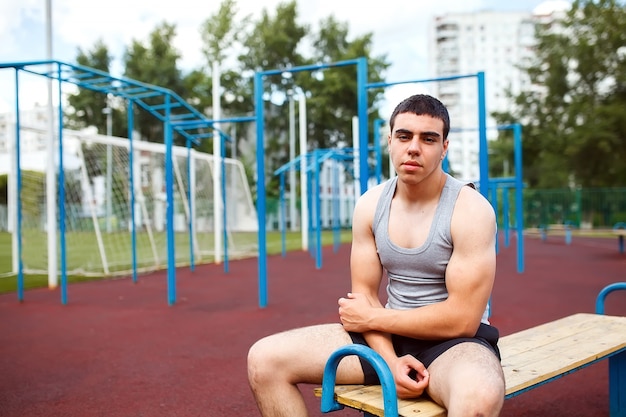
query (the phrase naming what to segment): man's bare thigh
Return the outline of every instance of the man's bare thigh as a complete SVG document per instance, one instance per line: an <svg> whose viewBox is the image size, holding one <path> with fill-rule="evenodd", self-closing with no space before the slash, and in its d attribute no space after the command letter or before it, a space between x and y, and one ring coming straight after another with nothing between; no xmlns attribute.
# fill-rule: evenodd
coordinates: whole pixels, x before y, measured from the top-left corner
<svg viewBox="0 0 626 417"><path fill-rule="evenodd" d="M352 340L341 324L332 323L298 328L275 334L267 337L263 341L276 357L281 357L283 361L283 366L288 367L299 382L321 383L324 368L329 357L336 349L352 343ZM356 356L350 355L341 360L337 369L337 384L355 384L362 383L364 379L362 368L359 360Z"/></svg>
<svg viewBox="0 0 626 417"><path fill-rule="evenodd" d="M448 395L452 392L457 392L465 387L485 386L491 386L495 388L504 387L504 380L501 363L492 350L479 343L473 342L464 342L453 346L434 360L428 368L430 380L427 392L437 402L444 405L448 404Z"/></svg>

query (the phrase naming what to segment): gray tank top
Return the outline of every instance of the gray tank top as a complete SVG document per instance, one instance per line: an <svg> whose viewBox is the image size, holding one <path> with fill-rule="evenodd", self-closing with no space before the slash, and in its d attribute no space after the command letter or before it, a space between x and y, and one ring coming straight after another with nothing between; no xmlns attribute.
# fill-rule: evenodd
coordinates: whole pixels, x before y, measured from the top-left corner
<svg viewBox="0 0 626 417"><path fill-rule="evenodd" d="M415 248L403 248L393 243L389 237L389 216L391 203L397 184L397 177L388 180L384 187L378 202L373 221L372 227L379 257L382 265L387 272L388 278L387 292L388 296L386 308L401 309L410 309L442 301L446 299L448 295L445 280L445 272L452 253L453 246L450 229L453 211L460 190L466 184L446 174L447 178L438 203L430 229L429 234L422 246ZM487 323L488 311L486 310L482 321Z"/></svg>

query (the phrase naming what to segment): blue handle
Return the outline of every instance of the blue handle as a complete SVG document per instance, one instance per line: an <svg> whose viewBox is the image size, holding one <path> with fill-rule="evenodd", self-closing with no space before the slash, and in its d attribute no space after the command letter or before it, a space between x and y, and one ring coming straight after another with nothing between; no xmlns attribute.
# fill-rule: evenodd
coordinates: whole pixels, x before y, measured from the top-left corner
<svg viewBox="0 0 626 417"><path fill-rule="evenodd" d="M604 314L604 303L607 296L610 293L617 290L626 290L626 282L618 282L609 285L603 288L598 295L596 299L596 314Z"/></svg>
<svg viewBox="0 0 626 417"><path fill-rule="evenodd" d="M349 355L356 355L368 361L374 368L379 378L382 388L384 408L386 417L398 417L398 409L397 396L395 384L392 374L388 366L382 357L375 351L367 346L355 344L351 344L340 348L333 352L327 361L324 371L322 386L321 411L325 413L342 409L344 406L335 401L334 392L337 368L340 360Z"/></svg>

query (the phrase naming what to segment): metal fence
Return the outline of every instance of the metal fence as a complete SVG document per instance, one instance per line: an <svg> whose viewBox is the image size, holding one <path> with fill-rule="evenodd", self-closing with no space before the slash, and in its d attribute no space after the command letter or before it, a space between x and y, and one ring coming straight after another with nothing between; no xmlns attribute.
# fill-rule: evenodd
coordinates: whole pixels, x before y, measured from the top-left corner
<svg viewBox="0 0 626 417"><path fill-rule="evenodd" d="M626 188L589 188L585 189L527 189L523 191L524 217L524 224L525 228L539 227L543 225L558 224L569 224L580 229L597 229L612 228L617 222L626 222ZM512 198L510 203L514 210L514 202Z"/></svg>

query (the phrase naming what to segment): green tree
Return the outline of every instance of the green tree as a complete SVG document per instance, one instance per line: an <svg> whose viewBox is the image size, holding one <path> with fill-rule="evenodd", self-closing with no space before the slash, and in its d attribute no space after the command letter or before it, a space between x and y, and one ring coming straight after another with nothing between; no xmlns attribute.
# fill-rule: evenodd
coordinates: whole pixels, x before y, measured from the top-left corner
<svg viewBox="0 0 626 417"><path fill-rule="evenodd" d="M217 62L220 73L220 84L222 92L220 105L223 118L253 113L253 101L252 80L248 77L242 77L239 63L235 61L229 62L230 66L224 65L228 57L235 56L237 51L241 49L246 27L250 22L250 16L238 17L239 10L235 0L223 0L218 11L206 19L201 26L202 50L206 63L206 67L194 71L185 78L187 89L193 96L194 100L206 115L212 118L213 100L212 96L213 88L212 82L213 70L213 64ZM213 137L200 144L200 149L211 152ZM240 131L246 131L244 126Z"/></svg>
<svg viewBox="0 0 626 417"><path fill-rule="evenodd" d="M107 95L101 92L85 89L80 89L77 93L68 96L69 111L66 114L66 120L69 127L76 129L82 129L89 126L95 126L101 134L106 134L106 115L103 111L109 105ZM107 47L102 40L98 40L92 49L87 51L78 48L76 63L81 66L91 68L105 72L109 72L112 59Z"/></svg>
<svg viewBox="0 0 626 417"><path fill-rule="evenodd" d="M181 54L173 47L173 41L176 35L176 26L163 22L156 27L150 34L148 43L144 44L138 40L133 40L130 46L126 51L124 59L125 69L125 76L134 80L168 89L182 97L186 96L181 72L178 67L178 62ZM164 143L164 124L147 111L143 109L137 109L137 116L135 120L137 128L143 138L152 142ZM147 98L142 101L149 105L156 105L163 104L163 97ZM175 142L185 144L184 140L180 138L175 138ZM172 114L176 114L177 110L173 108Z"/></svg>
<svg viewBox="0 0 626 417"><path fill-rule="evenodd" d="M357 95L356 66L333 67L313 73L308 71L264 77L266 128L266 140L265 148L267 170L272 170L287 162L289 157L288 136L289 110L287 105L289 93L302 92L307 98L307 133L310 150L317 148L329 148L341 146L352 147L352 117L357 114ZM331 16L321 21L317 32L312 32L308 26L300 26L296 23L297 15L296 1L278 5L274 18L265 11L245 41L245 51L240 57L244 72L252 73L259 70L284 69L318 63L327 64L364 57L368 60L369 81L381 81L384 70L389 66L384 57L371 57L372 33L350 39L348 24L337 20ZM383 90L377 90L369 93L370 123L378 115L375 106ZM269 192L278 192L278 178L271 178L267 188ZM300 50L312 50L312 56L301 55Z"/></svg>
<svg viewBox="0 0 626 417"><path fill-rule="evenodd" d="M534 88L515 96L516 110L511 114L496 114L499 122L523 121L524 173L525 179L531 186L542 187L586 186L623 186L626 175L626 122L623 116L626 105L626 8L617 0L576 0L563 20L547 25L538 25L536 36L536 60L525 69Z"/></svg>
<svg viewBox="0 0 626 417"><path fill-rule="evenodd" d="M344 146L352 147L352 117L357 115L357 77L356 66L347 66L326 70L321 77L300 77L299 82L306 87L310 94L311 120L310 126L311 130L310 141L313 147L322 148L331 148ZM385 56L372 57L372 32L356 37L350 42L349 26L347 22L340 22L332 15L319 22L319 31L313 35L313 55L311 62L331 63L351 60L361 57L366 57L368 66L368 82L380 82L384 79L383 74L389 66ZM376 108L382 96L383 89L370 89L368 92L369 126L373 126L374 118L381 118Z"/></svg>
<svg viewBox="0 0 626 417"><path fill-rule="evenodd" d="M243 40L243 53L239 55L240 68L241 72L250 81L242 83L250 87L248 98L253 98L252 77L256 71L278 69L286 69L302 65L306 62L304 58L299 52L299 47L309 30L308 26L297 24L297 6L295 1L278 4L273 16L264 8L258 21L251 22L252 27ZM266 133L265 152L265 164L267 171L271 172L287 161L289 156L287 135L289 119L286 93L294 88L294 77L288 76L274 75L265 77L264 86L265 95L264 108ZM268 193L278 195L278 178L269 177ZM251 154L248 159L255 157Z"/></svg>
<svg viewBox="0 0 626 417"><path fill-rule="evenodd" d="M203 22L201 29L201 34L203 42L202 50L204 55L209 63L216 61L221 64L231 53L235 52L237 46L241 40L242 31L250 20L250 16L245 16L242 20L237 20L237 15L239 11L236 0L223 0L218 11Z"/></svg>

